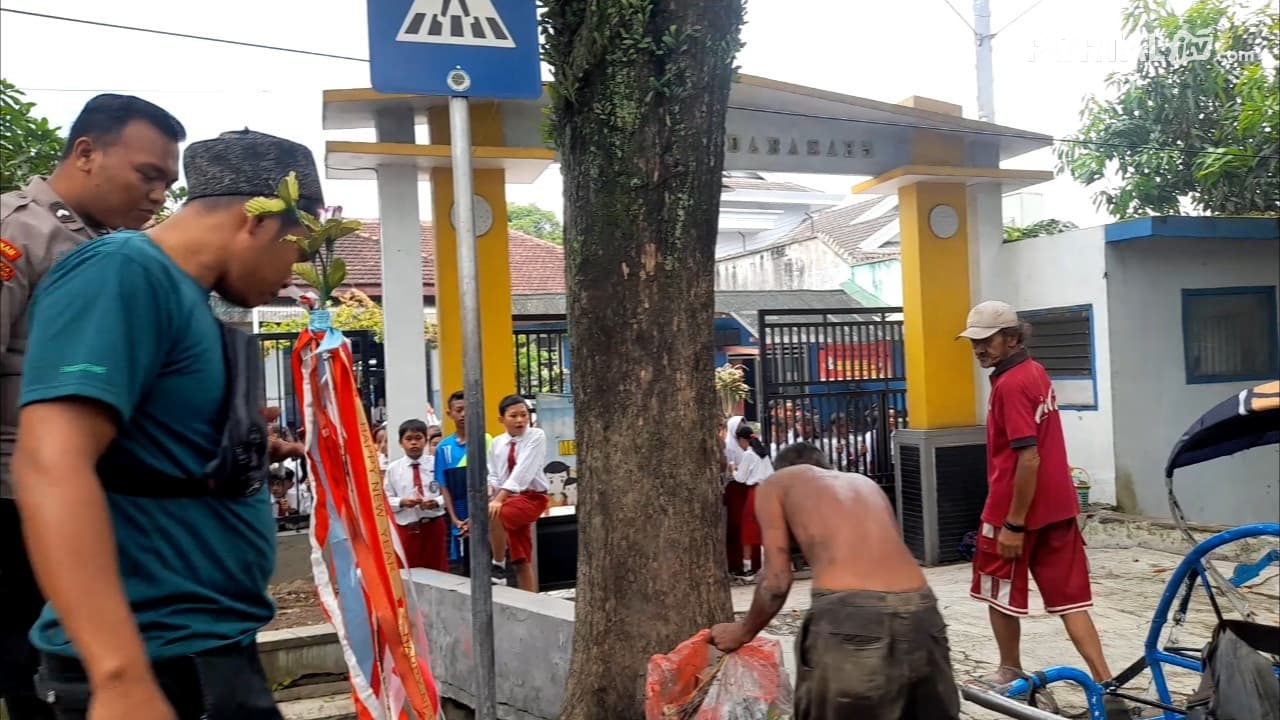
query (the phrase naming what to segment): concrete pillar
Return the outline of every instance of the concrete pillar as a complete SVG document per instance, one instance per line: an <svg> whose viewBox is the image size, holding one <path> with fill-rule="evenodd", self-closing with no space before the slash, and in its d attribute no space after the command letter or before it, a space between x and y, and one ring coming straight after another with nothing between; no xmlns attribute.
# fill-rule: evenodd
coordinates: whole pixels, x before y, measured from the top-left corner
<svg viewBox="0 0 1280 720"><path fill-rule="evenodd" d="M970 185L967 190L968 206L969 264L970 298L971 305L987 300L1003 300L1013 302L1010 298L992 297L992 288L997 286L992 280L999 272L999 255L1003 242L1003 231L1002 186L995 183ZM978 423L985 424L990 385L988 380L989 372L972 362L975 381L976 418Z"/></svg>
<svg viewBox="0 0 1280 720"><path fill-rule="evenodd" d="M501 169L478 169L473 171L473 192L484 199L493 211L493 222L490 231L478 237L478 266L481 303L482 363L487 431L495 436L503 432L496 409L498 401L515 391L515 357L511 303L511 287L505 188L505 171ZM454 200L451 168L433 168L431 175L436 271L436 303L440 341L440 390L443 399L463 386L462 330L457 267L457 240L450 218ZM478 103L472 107L471 133L474 146L502 147L503 143L502 114L497 106ZM447 112L442 108L428 113L431 144L446 145L451 141Z"/></svg>
<svg viewBox="0 0 1280 720"><path fill-rule="evenodd" d="M973 361L969 345L955 340L955 335L963 329L970 302L968 211L965 186L960 184L920 182L899 188L901 259L903 280L904 336L906 362L908 422L913 430L927 430L975 425L975 401ZM941 205L948 205L958 217L958 226L954 234L946 238L937 237L930 228L929 217L932 210Z"/></svg>
<svg viewBox="0 0 1280 720"><path fill-rule="evenodd" d="M422 281L422 262L417 168L411 165L386 165L378 166L377 184L381 230L382 296L388 423L391 435L387 444L389 459L397 459L403 453L394 438L394 428L407 419L424 417L428 395ZM380 110L375 121L378 142L415 143L415 130L413 111L407 108Z"/></svg>

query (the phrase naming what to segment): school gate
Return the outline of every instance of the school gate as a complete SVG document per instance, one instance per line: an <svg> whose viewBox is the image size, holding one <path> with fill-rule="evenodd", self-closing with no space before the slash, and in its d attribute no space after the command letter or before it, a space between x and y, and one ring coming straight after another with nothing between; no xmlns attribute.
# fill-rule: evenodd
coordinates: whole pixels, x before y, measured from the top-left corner
<svg viewBox="0 0 1280 720"><path fill-rule="evenodd" d="M776 448L801 440L821 448L834 469L865 474L877 482L896 505L896 497L891 437L893 430L907 426L901 307L856 309L759 310L758 329L760 360L757 377L762 439Z"/></svg>

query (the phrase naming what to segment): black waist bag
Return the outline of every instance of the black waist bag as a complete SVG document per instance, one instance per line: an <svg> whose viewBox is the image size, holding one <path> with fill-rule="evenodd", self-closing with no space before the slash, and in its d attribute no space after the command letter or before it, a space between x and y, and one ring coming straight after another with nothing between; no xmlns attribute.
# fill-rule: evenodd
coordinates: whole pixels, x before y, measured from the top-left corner
<svg viewBox="0 0 1280 720"><path fill-rule="evenodd" d="M215 456L198 478L176 477L150 467L126 453L114 442L104 454L96 467L106 492L133 496L166 498L199 497L241 498L256 494L266 482L268 474L268 439L265 420L261 413L265 403L263 358L260 345L253 337L224 323L221 327L224 366L226 371L227 390L223 406L224 425L221 443Z"/></svg>

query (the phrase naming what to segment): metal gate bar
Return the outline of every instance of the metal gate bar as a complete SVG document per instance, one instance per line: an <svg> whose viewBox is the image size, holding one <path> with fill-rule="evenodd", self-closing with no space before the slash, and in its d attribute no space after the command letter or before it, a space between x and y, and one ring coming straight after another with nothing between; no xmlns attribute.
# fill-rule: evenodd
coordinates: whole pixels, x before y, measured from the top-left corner
<svg viewBox="0 0 1280 720"><path fill-rule="evenodd" d="M893 498L894 471L890 436L896 428L906 427L905 380L901 307L868 308L760 310L758 328L760 355L757 383L762 438L776 450L795 441L808 441L824 451L833 468L870 476Z"/></svg>

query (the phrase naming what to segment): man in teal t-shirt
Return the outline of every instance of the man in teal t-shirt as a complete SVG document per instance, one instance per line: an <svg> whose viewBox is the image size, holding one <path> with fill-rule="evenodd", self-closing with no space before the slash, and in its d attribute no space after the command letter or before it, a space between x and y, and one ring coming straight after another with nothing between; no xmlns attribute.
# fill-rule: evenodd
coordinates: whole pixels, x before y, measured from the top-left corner
<svg viewBox="0 0 1280 720"><path fill-rule="evenodd" d="M275 613L266 589L275 559L275 527L266 489L237 497L164 497L166 488L203 474L221 446L232 380L224 363L222 331L207 302L210 289L237 305L251 307L273 299L301 254L285 236L303 232L293 213L248 216L243 204L252 197L274 195L280 180L291 171L299 173L299 206L314 213L322 204L319 176L311 153L300 144L244 130L190 146L184 162L191 200L173 216L148 232L121 231L79 247L56 265L35 293L21 396L21 424L13 466L19 504L35 568L50 602L31 632L32 643L43 653L37 684L60 716L279 719L256 652L255 634ZM99 479L104 453L146 488L126 494Z"/></svg>

